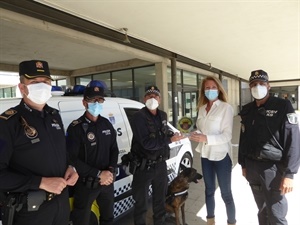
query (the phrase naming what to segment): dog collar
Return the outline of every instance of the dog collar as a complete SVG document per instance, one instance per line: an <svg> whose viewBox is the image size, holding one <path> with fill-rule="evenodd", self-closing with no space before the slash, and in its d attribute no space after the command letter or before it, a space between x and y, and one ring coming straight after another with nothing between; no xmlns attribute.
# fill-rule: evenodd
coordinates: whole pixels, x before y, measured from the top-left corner
<svg viewBox="0 0 300 225"><path fill-rule="evenodd" d="M186 190L172 194L175 196L183 195L184 194L188 192L188 190Z"/></svg>

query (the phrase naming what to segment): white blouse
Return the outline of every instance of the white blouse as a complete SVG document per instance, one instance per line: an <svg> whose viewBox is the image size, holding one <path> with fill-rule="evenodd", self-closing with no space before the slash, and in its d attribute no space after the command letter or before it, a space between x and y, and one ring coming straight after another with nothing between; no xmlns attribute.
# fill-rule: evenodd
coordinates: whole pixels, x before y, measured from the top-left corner
<svg viewBox="0 0 300 225"><path fill-rule="evenodd" d="M232 137L233 119L233 109L231 105L227 103L220 100L216 100L213 104L209 112L206 111L207 104L199 108L198 117L196 123L197 129L202 133L207 136L207 143L200 142L195 150L201 153L201 157L206 158L212 161L219 161L226 157L227 152L232 160L232 148L231 141Z"/></svg>

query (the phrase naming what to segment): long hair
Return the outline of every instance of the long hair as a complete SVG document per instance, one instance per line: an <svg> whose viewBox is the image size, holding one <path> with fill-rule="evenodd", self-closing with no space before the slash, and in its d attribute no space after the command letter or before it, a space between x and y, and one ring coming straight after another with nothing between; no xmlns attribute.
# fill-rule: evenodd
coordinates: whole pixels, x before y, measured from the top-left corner
<svg viewBox="0 0 300 225"><path fill-rule="evenodd" d="M219 92L218 99L222 101L227 102L228 101L228 97L225 91L221 82L218 78L211 76L207 76L206 78L202 80L201 86L199 91L199 95L197 107L197 109L198 111L200 107L208 103L209 101L205 95L204 93L205 91L205 85L206 81L207 81L211 80L215 82L217 86Z"/></svg>

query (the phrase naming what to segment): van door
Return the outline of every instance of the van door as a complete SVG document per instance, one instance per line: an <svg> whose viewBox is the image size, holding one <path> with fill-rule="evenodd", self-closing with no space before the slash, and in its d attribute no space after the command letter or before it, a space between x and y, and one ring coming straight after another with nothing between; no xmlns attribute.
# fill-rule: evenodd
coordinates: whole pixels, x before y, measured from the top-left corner
<svg viewBox="0 0 300 225"><path fill-rule="evenodd" d="M117 103L116 101L110 100L106 100L103 104L103 110L101 113L102 116L108 118L111 123L115 129L117 133L117 141L119 150L119 154L118 163L121 163L121 157L125 154L130 150L130 146L131 138L129 135L132 134L127 117L122 106Z"/></svg>

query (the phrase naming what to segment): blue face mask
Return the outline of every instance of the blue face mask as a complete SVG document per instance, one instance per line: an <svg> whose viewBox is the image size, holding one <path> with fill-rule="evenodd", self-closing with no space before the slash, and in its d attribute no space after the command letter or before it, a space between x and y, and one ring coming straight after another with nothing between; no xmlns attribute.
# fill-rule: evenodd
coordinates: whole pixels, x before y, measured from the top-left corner
<svg viewBox="0 0 300 225"><path fill-rule="evenodd" d="M218 90L210 89L212 90L205 90L205 96L211 101L212 101L218 98Z"/></svg>
<svg viewBox="0 0 300 225"><path fill-rule="evenodd" d="M87 111L92 115L95 117L97 117L103 109L103 107L102 103L94 102L96 103L88 103L88 107Z"/></svg>

